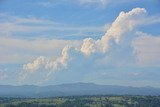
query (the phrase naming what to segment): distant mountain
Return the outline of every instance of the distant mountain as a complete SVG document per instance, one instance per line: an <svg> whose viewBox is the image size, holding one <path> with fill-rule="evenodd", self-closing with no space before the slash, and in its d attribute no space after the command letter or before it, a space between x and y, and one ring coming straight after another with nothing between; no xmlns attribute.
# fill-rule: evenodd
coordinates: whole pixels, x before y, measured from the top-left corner
<svg viewBox="0 0 160 107"><path fill-rule="evenodd" d="M41 97L49 97L62 96L66 96L83 95L160 95L160 90L159 88L145 87L131 87L121 86L103 85L99 85L91 83L73 83L71 84L51 85L49 86L36 86L32 85L16 86L4 85L0 85L0 97L32 97L36 98Z"/></svg>

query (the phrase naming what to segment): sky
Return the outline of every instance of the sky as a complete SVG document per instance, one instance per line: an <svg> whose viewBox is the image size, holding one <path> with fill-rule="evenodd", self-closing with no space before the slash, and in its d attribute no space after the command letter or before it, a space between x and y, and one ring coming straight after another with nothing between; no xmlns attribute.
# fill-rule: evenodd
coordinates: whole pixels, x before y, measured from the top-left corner
<svg viewBox="0 0 160 107"><path fill-rule="evenodd" d="M65 83L88 82L99 84L129 86L140 87L151 86L160 88L160 11L160 0L121 0L117 1L109 0L0 0L0 85L53 85Z"/></svg>

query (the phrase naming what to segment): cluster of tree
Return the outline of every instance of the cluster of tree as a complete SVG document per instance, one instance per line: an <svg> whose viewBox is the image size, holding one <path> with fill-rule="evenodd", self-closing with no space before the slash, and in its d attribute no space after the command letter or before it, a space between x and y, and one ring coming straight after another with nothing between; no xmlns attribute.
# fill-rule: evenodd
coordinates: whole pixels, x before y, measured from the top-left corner
<svg viewBox="0 0 160 107"><path fill-rule="evenodd" d="M0 104L3 104L3 107L93 107L91 106L98 107L113 107L119 105L119 106L128 107L158 107L160 104L160 96L73 96L69 97L62 97L52 98L34 99L24 99L18 98L20 99L8 98L0 98Z"/></svg>
<svg viewBox="0 0 160 107"><path fill-rule="evenodd" d="M8 104L4 107L57 107L54 105L50 105L44 104L40 104L36 103L38 104L33 103L29 103L23 102L24 103L14 104Z"/></svg>

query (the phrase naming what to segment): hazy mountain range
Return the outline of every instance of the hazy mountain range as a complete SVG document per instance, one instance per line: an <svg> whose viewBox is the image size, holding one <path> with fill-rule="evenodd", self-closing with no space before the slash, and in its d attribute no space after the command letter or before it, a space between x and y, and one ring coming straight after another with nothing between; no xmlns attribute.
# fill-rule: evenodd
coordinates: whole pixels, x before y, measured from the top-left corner
<svg viewBox="0 0 160 107"><path fill-rule="evenodd" d="M28 85L18 86L4 85L0 85L0 97L37 97L49 97L62 96L66 96L83 95L160 95L160 90L159 88L147 87L133 87L121 86L103 85L99 85L92 83L73 83L71 84L51 85L47 86L42 86Z"/></svg>

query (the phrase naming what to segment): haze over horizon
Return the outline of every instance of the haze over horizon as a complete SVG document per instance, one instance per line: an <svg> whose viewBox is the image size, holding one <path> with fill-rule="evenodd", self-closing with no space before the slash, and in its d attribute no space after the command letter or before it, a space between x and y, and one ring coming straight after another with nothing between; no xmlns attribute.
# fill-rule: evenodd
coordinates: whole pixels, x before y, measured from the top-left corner
<svg viewBox="0 0 160 107"><path fill-rule="evenodd" d="M131 0L124 0L115 2L111 0L29 0L25 1L19 0L2 0L0 3L0 85L38 85L42 86L47 85L51 85L67 83L74 83L79 82L112 85L141 87L148 86L160 88L160 11L160 0Z"/></svg>

